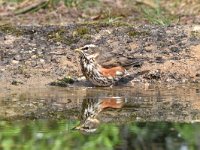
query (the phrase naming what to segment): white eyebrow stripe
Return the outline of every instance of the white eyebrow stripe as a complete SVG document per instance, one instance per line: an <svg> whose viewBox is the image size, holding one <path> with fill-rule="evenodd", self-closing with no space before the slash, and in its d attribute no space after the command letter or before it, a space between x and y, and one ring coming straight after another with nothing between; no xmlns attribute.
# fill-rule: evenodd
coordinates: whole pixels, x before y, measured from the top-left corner
<svg viewBox="0 0 200 150"><path fill-rule="evenodd" d="M85 45L84 48L87 47L98 47L96 45L92 44L87 44L89 45Z"/></svg>

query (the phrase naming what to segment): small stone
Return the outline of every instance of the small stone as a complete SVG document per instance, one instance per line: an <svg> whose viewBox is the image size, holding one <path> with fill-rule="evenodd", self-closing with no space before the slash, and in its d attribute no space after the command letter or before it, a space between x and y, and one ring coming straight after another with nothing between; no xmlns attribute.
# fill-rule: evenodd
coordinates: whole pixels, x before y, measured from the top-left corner
<svg viewBox="0 0 200 150"><path fill-rule="evenodd" d="M32 55L31 58L32 59L36 59L38 57L36 55Z"/></svg>
<svg viewBox="0 0 200 150"><path fill-rule="evenodd" d="M176 53L180 52L180 49L177 47L171 47L170 49L171 51Z"/></svg>
<svg viewBox="0 0 200 150"><path fill-rule="evenodd" d="M182 78L182 83L186 83L188 80L184 78L183 80Z"/></svg>
<svg viewBox="0 0 200 150"><path fill-rule="evenodd" d="M78 81L82 81L87 79L83 76L81 77L80 78L79 76Z"/></svg>
<svg viewBox="0 0 200 150"><path fill-rule="evenodd" d="M43 51L42 53L42 51L39 51L37 52L39 56L42 56Z"/></svg>
<svg viewBox="0 0 200 150"><path fill-rule="evenodd" d="M194 27L193 25L192 31L198 31L199 33L200 29L200 25L195 25Z"/></svg>
<svg viewBox="0 0 200 150"><path fill-rule="evenodd" d="M166 82L173 83L175 82L175 79L168 78L167 77Z"/></svg>
<svg viewBox="0 0 200 150"><path fill-rule="evenodd" d="M20 84L23 84L23 82L15 80L14 79L11 83L12 85L16 85L16 86Z"/></svg>
<svg viewBox="0 0 200 150"><path fill-rule="evenodd" d="M18 64L20 62L16 60L12 60L11 63L14 64Z"/></svg>
<svg viewBox="0 0 200 150"><path fill-rule="evenodd" d="M46 62L45 61L44 59L40 59L40 61L42 64Z"/></svg>
<svg viewBox="0 0 200 150"><path fill-rule="evenodd" d="M19 55L17 55L13 58L18 61L22 60L22 57Z"/></svg>
<svg viewBox="0 0 200 150"><path fill-rule="evenodd" d="M36 67L37 66L37 62L36 61L32 61L31 64L32 67Z"/></svg>

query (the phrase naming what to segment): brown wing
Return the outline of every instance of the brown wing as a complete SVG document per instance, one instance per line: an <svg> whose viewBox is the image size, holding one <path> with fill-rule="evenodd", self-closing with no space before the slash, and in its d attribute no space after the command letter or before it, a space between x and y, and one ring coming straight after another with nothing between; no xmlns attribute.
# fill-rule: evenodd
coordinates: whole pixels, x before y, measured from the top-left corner
<svg viewBox="0 0 200 150"><path fill-rule="evenodd" d="M108 77L113 76L111 77L122 76L125 74L125 69L123 67L119 66L118 67L108 68L110 69L105 68L101 68L101 72L104 76Z"/></svg>

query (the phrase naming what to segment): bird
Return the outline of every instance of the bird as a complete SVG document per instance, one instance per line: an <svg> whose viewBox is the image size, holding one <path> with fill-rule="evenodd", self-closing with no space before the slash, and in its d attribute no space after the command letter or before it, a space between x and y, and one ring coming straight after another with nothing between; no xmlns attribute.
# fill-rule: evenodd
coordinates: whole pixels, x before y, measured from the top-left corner
<svg viewBox="0 0 200 150"><path fill-rule="evenodd" d="M90 55L88 52L92 49L97 47L97 46L93 44L89 44L82 47L75 49L75 52L78 52L79 54L81 69L81 70L83 74L86 78L88 80L95 86L106 87L111 87L117 83L120 79L127 75L129 75L127 71L124 67L120 66L110 67L112 68L106 68L97 63L96 58L97 56L98 58L99 53L94 53L96 54Z"/></svg>
<svg viewBox="0 0 200 150"><path fill-rule="evenodd" d="M104 111L109 108L115 109L119 109L123 107L126 102L126 98L122 97L104 97L102 98L95 98L97 99L92 98L88 98L83 100L82 107L81 116L81 120L80 124L73 128L73 129L82 131L85 133L91 133L96 132L97 129L100 123L101 123L98 117L100 113Z"/></svg>

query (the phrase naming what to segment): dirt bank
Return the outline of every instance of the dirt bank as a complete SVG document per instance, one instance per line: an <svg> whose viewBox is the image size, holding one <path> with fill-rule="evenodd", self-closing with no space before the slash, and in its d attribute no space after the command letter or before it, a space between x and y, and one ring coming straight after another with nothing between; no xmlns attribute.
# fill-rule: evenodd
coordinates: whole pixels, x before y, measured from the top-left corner
<svg viewBox="0 0 200 150"><path fill-rule="evenodd" d="M77 85L78 79L82 74L80 71L77 55L73 50L78 47L89 43L98 44L100 55L97 61L105 67L114 66L119 64L125 66L128 70L132 77L126 85L134 85L134 83L175 83L196 82L200 82L200 67L199 63L200 57L200 26L171 26L167 27L155 26L141 26L135 27L129 24L120 23L106 24L97 24L75 24L64 26L14 26L6 25L0 26L0 81L2 88L7 87L7 88L33 86L42 86L50 83L50 82L70 76L75 81L73 85Z"/></svg>

